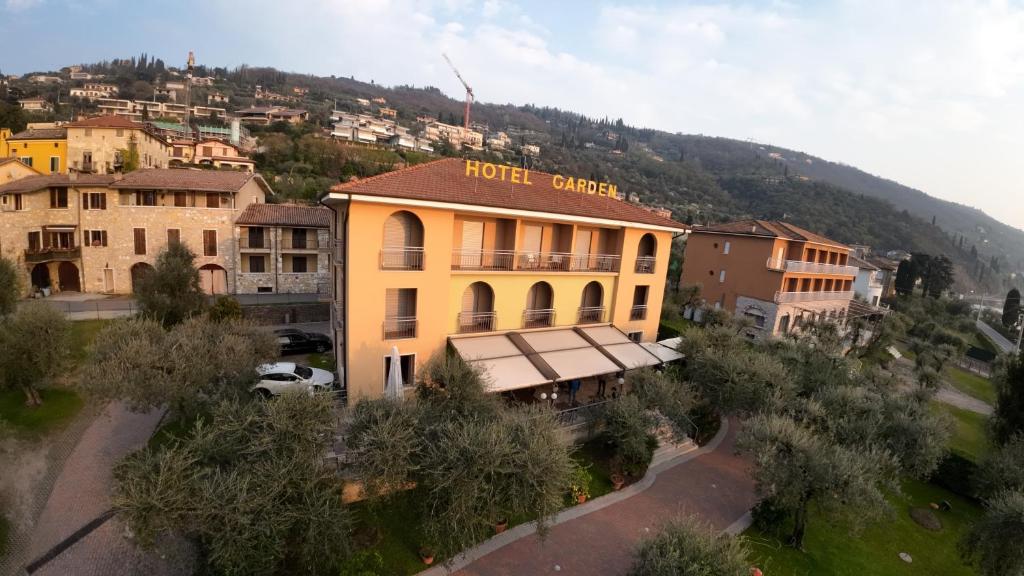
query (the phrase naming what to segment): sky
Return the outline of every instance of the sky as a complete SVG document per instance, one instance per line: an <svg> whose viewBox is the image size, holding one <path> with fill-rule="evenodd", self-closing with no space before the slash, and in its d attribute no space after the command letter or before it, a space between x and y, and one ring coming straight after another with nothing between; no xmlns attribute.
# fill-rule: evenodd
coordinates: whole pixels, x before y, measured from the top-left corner
<svg viewBox="0 0 1024 576"><path fill-rule="evenodd" d="M861 168L943 198L980 208L1003 222L1024 229L1020 171L1024 130L1024 2L981 2L956 0L683 2L456 0L145 0L0 0L0 38L5 39L0 72L15 74L147 53L180 67L193 49L198 63L214 66L264 65L295 72L353 77L382 84L431 85L460 100L465 92L440 55L447 52L473 88L479 102L552 105L596 117L623 118L628 124L665 130L745 139L794 149Z"/></svg>

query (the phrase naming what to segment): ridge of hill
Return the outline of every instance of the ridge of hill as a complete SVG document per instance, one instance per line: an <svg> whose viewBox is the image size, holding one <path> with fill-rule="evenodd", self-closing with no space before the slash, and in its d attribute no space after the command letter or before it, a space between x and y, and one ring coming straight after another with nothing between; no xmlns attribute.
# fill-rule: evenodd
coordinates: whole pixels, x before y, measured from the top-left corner
<svg viewBox="0 0 1024 576"><path fill-rule="evenodd" d="M1003 292L1011 285L1020 285L1024 263L1024 232L1001 223L979 210L943 200L852 167L793 150L746 141L701 135L687 135L626 125L621 119L593 118L549 107L475 102L471 118L494 131L506 131L516 144L529 143L541 146L541 157L531 160L533 168L615 182L622 193L637 193L644 204L668 207L681 222L705 224L746 217L787 220L845 243L872 245L876 252L899 250L948 255L954 262L959 291ZM301 105L310 111L310 125L328 127L331 110L365 111L356 99L386 98L388 107L396 110L398 123L417 129L416 116L427 115L452 123L461 123L463 104L433 87L385 86L342 77L322 77L278 71L272 68L242 66L234 69L197 66L195 76L217 78L212 86L192 91L199 103L210 90L230 96L229 111L255 104L255 87L291 96L293 87L304 89ZM259 169L274 178L289 196L313 198L331 183L352 175L365 176L424 160L419 155L324 143L317 129L278 126L260 133L264 149L256 158ZM123 97L146 94L155 85L178 72L157 59L144 57L83 65L86 71L100 73L121 86ZM443 151L448 154L471 155L498 162L522 163L526 160L513 153Z"/></svg>

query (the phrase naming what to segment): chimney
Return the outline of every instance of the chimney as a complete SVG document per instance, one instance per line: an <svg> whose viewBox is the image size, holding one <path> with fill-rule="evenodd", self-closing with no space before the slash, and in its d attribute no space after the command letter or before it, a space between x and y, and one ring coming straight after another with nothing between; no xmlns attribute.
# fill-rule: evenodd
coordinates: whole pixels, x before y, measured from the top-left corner
<svg viewBox="0 0 1024 576"><path fill-rule="evenodd" d="M120 181L122 180L124 175L123 172L115 172L113 175L114 181Z"/></svg>

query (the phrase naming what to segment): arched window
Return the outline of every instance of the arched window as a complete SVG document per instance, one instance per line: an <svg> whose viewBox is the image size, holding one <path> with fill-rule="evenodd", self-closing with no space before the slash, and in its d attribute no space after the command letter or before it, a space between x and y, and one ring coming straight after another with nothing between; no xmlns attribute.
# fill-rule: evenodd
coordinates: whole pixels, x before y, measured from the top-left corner
<svg viewBox="0 0 1024 576"><path fill-rule="evenodd" d="M582 324L602 322L604 314L603 301L603 287L598 281L590 281L584 288L582 292L581 300L578 317L578 323Z"/></svg>
<svg viewBox="0 0 1024 576"><path fill-rule="evenodd" d="M524 327L528 328L552 326L554 322L553 295L553 291L550 285L546 282L536 282L530 289L527 298L526 309L524 312Z"/></svg>
<svg viewBox="0 0 1024 576"><path fill-rule="evenodd" d="M463 293L461 309L459 316L459 332L483 332L495 330L494 295L493 290L487 283L479 281L469 285Z"/></svg>
<svg viewBox="0 0 1024 576"><path fill-rule="evenodd" d="M381 253L381 269L410 270L423 270L423 243L424 235L422 221L414 214L407 211L399 211L389 216L384 225L384 232L383 247Z"/></svg>
<svg viewBox="0 0 1024 576"><path fill-rule="evenodd" d="M635 271L637 273L653 274L657 255L657 241L653 234L647 232L641 239L638 245L637 257Z"/></svg>

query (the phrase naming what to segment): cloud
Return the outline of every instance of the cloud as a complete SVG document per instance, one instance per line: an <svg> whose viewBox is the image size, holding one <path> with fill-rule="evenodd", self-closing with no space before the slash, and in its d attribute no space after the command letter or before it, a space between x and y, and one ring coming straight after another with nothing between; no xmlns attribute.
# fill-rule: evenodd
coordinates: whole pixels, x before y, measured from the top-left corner
<svg viewBox="0 0 1024 576"><path fill-rule="evenodd" d="M4 6L8 11L17 12L27 10L41 4L44 0L5 0Z"/></svg>

